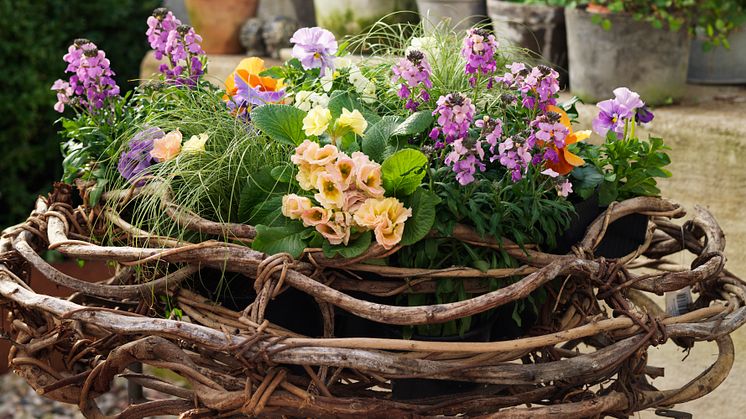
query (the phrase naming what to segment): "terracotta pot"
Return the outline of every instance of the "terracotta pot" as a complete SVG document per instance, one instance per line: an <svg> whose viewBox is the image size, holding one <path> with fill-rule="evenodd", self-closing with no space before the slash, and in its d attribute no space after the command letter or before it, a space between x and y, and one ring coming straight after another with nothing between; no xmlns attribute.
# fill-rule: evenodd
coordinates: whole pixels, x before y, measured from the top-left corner
<svg viewBox="0 0 746 419"><path fill-rule="evenodd" d="M197 33L203 37L202 47L207 54L237 54L243 51L239 39L240 29L247 19L256 16L258 0L185 0L186 8L191 23Z"/></svg>

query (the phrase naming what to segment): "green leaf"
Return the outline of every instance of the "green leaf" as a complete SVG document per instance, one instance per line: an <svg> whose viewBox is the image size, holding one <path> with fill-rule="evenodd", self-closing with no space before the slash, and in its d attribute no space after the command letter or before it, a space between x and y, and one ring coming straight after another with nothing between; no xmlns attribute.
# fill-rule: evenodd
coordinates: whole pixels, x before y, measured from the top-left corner
<svg viewBox="0 0 746 419"><path fill-rule="evenodd" d="M592 189L599 185L604 179L604 175L594 166L590 165L584 165L586 166L578 167L572 170L571 175L574 179L573 186L579 188L590 188Z"/></svg>
<svg viewBox="0 0 746 419"><path fill-rule="evenodd" d="M599 188L599 206L608 206L612 202L616 200L618 195L617 187L616 183L603 181Z"/></svg>
<svg viewBox="0 0 746 419"><path fill-rule="evenodd" d="M427 158L422 152L412 149L405 149L397 152L392 155L385 160L382 165L383 184L384 188L389 195L396 196L406 196L412 194L422 181L425 175L425 169L428 162Z"/></svg>
<svg viewBox="0 0 746 419"><path fill-rule="evenodd" d="M415 192L405 201L405 205L412 210L412 215L405 224L404 230L400 244L405 245L411 245L423 239L430 231L433 227L436 216L436 207L442 200L434 193L418 187Z"/></svg>
<svg viewBox="0 0 746 419"><path fill-rule="evenodd" d="M374 125L369 128L365 136L362 140L362 150L368 157L377 162L383 162L388 157L387 152L387 147L389 139L397 128L402 122L402 118L395 116L386 115Z"/></svg>
<svg viewBox="0 0 746 419"><path fill-rule="evenodd" d="M370 246L372 239L372 235L370 231L366 231L354 240L349 242L347 246L343 245L332 245L326 240L324 240L322 247L324 254L327 258L333 257L337 254L344 258L352 258L363 254Z"/></svg>
<svg viewBox="0 0 746 419"><path fill-rule="evenodd" d="M92 189L89 196L89 205L92 207L96 206L100 199L103 193L105 185L108 183L108 179L98 179L95 185Z"/></svg>
<svg viewBox="0 0 746 419"><path fill-rule="evenodd" d="M284 165L277 166L271 169L271 175L277 182L282 183L291 183L293 179L293 166L289 164L282 164Z"/></svg>
<svg viewBox="0 0 746 419"><path fill-rule="evenodd" d="M412 114L391 133L392 136L410 136L419 134L428 129L432 124L434 119L431 111L423 110L425 111L419 111Z"/></svg>
<svg viewBox="0 0 746 419"><path fill-rule="evenodd" d="M276 104L267 104L255 108L251 113L251 120L263 133L273 140L285 144L293 146L297 146L307 138L303 130L303 120L305 113L301 110L292 106Z"/></svg>
<svg viewBox="0 0 746 419"><path fill-rule="evenodd" d="M274 224L281 218L276 215L280 214L281 200L282 196L292 191L290 184L278 181L271 175L275 168L265 167L254 173L249 176L247 183L243 188L239 199L238 218L240 222L251 224Z"/></svg>
<svg viewBox="0 0 746 419"><path fill-rule="evenodd" d="M272 227L261 225L256 225L257 234L252 244L252 249L269 254L288 253L295 258L299 257L306 247L306 243L302 238L306 229L301 222L295 221L281 227Z"/></svg>

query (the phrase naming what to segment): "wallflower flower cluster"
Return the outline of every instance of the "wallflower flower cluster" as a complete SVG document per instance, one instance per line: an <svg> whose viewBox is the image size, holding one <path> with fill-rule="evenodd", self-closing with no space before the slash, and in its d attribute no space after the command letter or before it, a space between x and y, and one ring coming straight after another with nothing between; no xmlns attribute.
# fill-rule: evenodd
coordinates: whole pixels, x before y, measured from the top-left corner
<svg viewBox="0 0 746 419"><path fill-rule="evenodd" d="M602 136L605 137L609 131L613 131L619 139L623 138L625 127L630 122L648 123L652 120L654 116L641 99L639 95L625 87L619 87L613 91L615 98L600 102L596 105L600 110L597 116L592 123L593 131Z"/></svg>
<svg viewBox="0 0 746 419"><path fill-rule="evenodd" d="M483 29L475 28L467 30L467 35L463 41L463 46L461 52L462 57L466 60L465 73L472 76L469 78L470 86L475 87L477 83L477 74L481 74L488 77L487 89L491 89L493 85L493 75L497 69L496 59L495 55L499 46L499 44L494 35Z"/></svg>
<svg viewBox="0 0 746 419"><path fill-rule="evenodd" d="M159 71L165 75L166 79L178 84L195 85L199 78L204 73L203 64L201 57L205 54L200 45L202 39L200 35L196 34L193 28L184 24L165 8L157 8L147 20L148 29L146 33L149 43L154 52L155 58L159 60L166 56L168 62L160 65Z"/></svg>
<svg viewBox="0 0 746 419"><path fill-rule="evenodd" d="M392 83L399 86L397 92L398 97L408 100L405 107L415 113L422 102L426 102L430 100L430 96L427 90L433 86L430 77L432 70L423 52L416 50L410 50L406 55L406 57L399 60L397 64L393 66L392 71L393 72Z"/></svg>
<svg viewBox="0 0 746 419"><path fill-rule="evenodd" d="M523 63L515 62L510 65L506 66L510 71L505 73L503 77L497 78L508 88L520 91L522 99L522 105L528 109L538 109L545 111L549 105L556 105L555 95L559 92L559 74L553 69L549 67L541 65L532 68Z"/></svg>
<svg viewBox="0 0 746 419"><path fill-rule="evenodd" d="M98 49L95 44L86 39L77 39L69 46L67 55L66 53L63 58L68 64L65 71L72 74L67 82L61 79L55 81L51 89L57 92L57 101L53 108L58 112L63 112L65 105L79 105L91 112L104 108L107 98L119 96L120 90L113 78L115 74L110 68L110 63L103 50Z"/></svg>
<svg viewBox="0 0 746 419"><path fill-rule="evenodd" d="M429 136L432 140L436 140L436 148L442 148L447 144L452 143L458 139L463 139L467 136L470 125L473 121L476 109L471 100L467 97L457 92L440 97L437 102L437 106L432 114L437 117L437 126L430 132ZM442 134L446 143L441 142L439 139Z"/></svg>
<svg viewBox="0 0 746 419"><path fill-rule="evenodd" d="M118 163L117 168L121 176L131 183L135 183L137 179L146 173L148 168L158 162L163 162L171 160L182 154L204 152L206 143L209 135L205 133L194 135L188 140L182 144L183 134L177 129L166 134L163 130L157 127L146 126L134 136L128 143L128 149L121 153Z"/></svg>
<svg viewBox="0 0 746 419"><path fill-rule="evenodd" d="M293 194L285 195L282 200L282 214L289 218L302 221L304 226L312 227L333 245L348 244L353 232L373 231L377 242L386 249L394 248L401 240L405 221L412 215L412 211L395 198L385 198L382 177L381 166L361 152L355 152L350 156L340 151L333 145L322 146L315 142L306 139L296 150L291 160L299 169L296 179L303 190L313 192L314 203L310 198Z"/></svg>

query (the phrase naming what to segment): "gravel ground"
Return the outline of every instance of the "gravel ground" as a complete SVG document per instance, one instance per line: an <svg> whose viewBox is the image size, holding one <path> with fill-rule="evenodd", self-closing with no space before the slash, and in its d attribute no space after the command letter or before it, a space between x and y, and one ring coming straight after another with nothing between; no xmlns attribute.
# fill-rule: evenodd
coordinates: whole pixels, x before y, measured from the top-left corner
<svg viewBox="0 0 746 419"><path fill-rule="evenodd" d="M69 418L84 419L83 415L79 412L76 406L49 400L38 395L21 377L10 372L0 377L0 419L65 419ZM127 402L127 389L124 379L115 380L114 390L99 397L96 401L104 414L113 414L123 409L122 402Z"/></svg>

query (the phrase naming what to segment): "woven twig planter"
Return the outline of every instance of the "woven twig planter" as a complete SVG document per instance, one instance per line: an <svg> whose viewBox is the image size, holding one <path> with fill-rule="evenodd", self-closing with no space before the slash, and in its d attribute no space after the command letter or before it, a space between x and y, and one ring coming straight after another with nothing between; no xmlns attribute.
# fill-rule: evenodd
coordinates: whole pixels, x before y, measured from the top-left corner
<svg viewBox="0 0 746 419"><path fill-rule="evenodd" d="M236 242L251 240L255 230L250 226L217 224L182 212L165 202L166 211L185 227L216 236L214 240L195 244L151 236L149 243L158 247L104 247L88 241L104 218L120 228L122 234L131 238L146 235L112 213L101 213L99 209L72 208L64 188L39 201L27 223L7 230L0 242L0 294L12 317L12 368L43 396L78 405L86 417L104 417L94 399L109 390L116 375L164 394L167 398L134 404L115 417L130 418L168 414L190 417L271 416L352 417L457 415L507 417L591 417L628 414L646 408L678 404L704 396L724 381L735 359L730 333L746 321L746 285L724 268L724 234L705 209L695 208L694 217L680 226L668 220L684 216L684 211L671 201L654 198L636 198L613 205L588 228L588 232L570 255L552 255L481 237L466 226L456 226L452 237L471 244L502 249L525 265L519 268L482 271L469 268L438 270L403 269L364 264L363 260L387 254L376 246L355 260L328 259L312 248L298 261L284 255L266 256ZM391 325L413 325L437 323L473 315L513 302L555 279L560 284L541 308L538 321L525 337L500 342L437 342L363 337L338 339L333 336L335 307L360 317ZM646 380L663 372L646 364L647 349L670 339L685 348L703 340L716 340L720 354L714 364L686 386L671 390L656 390ZM235 313L187 289L188 278L206 267L238 272L253 280L257 298L245 311ZM263 314L274 298L290 287L312 296L321 308L325 337L306 337L266 321ZM647 240L635 253L616 260L592 257L609 223L632 212L650 216ZM414 307L386 306L350 295L389 296L411 292L434 292L434 278L462 277L468 290L480 295L457 303ZM92 285L56 272L37 253L50 248L79 259L117 261L120 268L115 276ZM473 391L431 398L402 401L391 399L390 380L412 377L480 383ZM646 295L678 290L689 286L700 296L684 314L670 317ZM38 294L26 284L30 264L52 281L79 291L67 300ZM182 321L163 319L156 314L157 296L168 292L186 317ZM137 363L172 370L186 380L171 381L127 369ZM667 262L663 257L684 249L697 255L690 269ZM147 283L134 283L133 266L148 266L165 276ZM515 283L495 291L484 290L484 277L519 277ZM132 192L110 193L105 199L131 199Z"/></svg>

